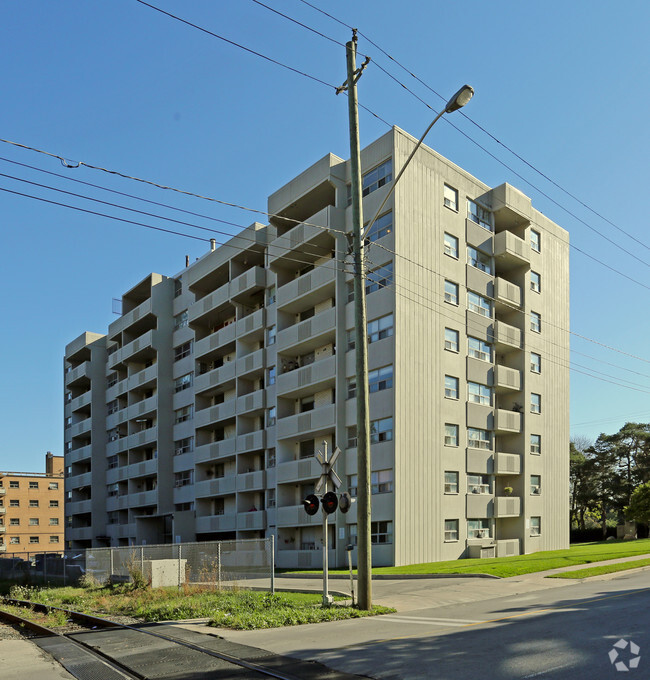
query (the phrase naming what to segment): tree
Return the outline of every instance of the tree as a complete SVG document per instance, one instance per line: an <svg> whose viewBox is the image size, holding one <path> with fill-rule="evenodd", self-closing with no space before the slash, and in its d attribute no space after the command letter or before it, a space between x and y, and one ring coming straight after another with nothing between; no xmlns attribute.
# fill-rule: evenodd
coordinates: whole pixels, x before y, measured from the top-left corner
<svg viewBox="0 0 650 680"><path fill-rule="evenodd" d="M625 514L628 520L635 521L642 524L646 524L650 523L650 481L638 486L631 495L630 503L625 509Z"/></svg>
<svg viewBox="0 0 650 680"><path fill-rule="evenodd" d="M581 529L585 530L585 515L594 506L595 496L590 476L590 461L584 453L589 449L590 444L587 440L575 438L570 443L570 518L571 526L576 526Z"/></svg>

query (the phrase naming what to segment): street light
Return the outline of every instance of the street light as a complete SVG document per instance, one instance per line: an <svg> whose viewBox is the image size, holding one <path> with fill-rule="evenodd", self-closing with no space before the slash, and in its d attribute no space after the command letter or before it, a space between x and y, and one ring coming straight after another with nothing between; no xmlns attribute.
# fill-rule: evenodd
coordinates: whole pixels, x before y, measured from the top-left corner
<svg viewBox="0 0 650 680"><path fill-rule="evenodd" d="M414 148L395 179L375 215L363 232L363 236L368 233L370 229L380 214L394 190L396 185L418 149L433 126L444 114L453 112L465 106L470 100L474 93L474 89L467 84L462 87L450 98L445 107L435 118L426 129Z"/></svg>

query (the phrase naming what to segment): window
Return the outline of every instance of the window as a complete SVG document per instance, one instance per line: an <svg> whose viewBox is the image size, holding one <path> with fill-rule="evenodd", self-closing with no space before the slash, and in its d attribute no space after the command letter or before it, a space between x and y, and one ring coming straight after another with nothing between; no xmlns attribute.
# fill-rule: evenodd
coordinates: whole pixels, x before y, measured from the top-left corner
<svg viewBox="0 0 650 680"><path fill-rule="evenodd" d="M9 484L9 488L14 489L20 488L19 487L19 481L10 481Z"/></svg>
<svg viewBox="0 0 650 680"><path fill-rule="evenodd" d="M530 243L532 250L536 252L540 252L541 248L541 237L540 233L536 231L531 229L530 234Z"/></svg>
<svg viewBox="0 0 650 680"><path fill-rule="evenodd" d="M117 399L115 399L107 403L107 414L110 415L114 414L114 413L118 412L119 408L119 403Z"/></svg>
<svg viewBox="0 0 650 680"><path fill-rule="evenodd" d="M182 293L182 280L180 279L175 279L174 282L174 298L179 297Z"/></svg>
<svg viewBox="0 0 650 680"><path fill-rule="evenodd" d="M393 540L392 530L393 526L392 521L379 521L375 522L371 522L371 544L391 544Z"/></svg>
<svg viewBox="0 0 650 680"><path fill-rule="evenodd" d="M355 448L357 445L357 430L356 426L351 426L346 428L347 437L347 441L346 448Z"/></svg>
<svg viewBox="0 0 650 680"><path fill-rule="evenodd" d="M39 537L37 536L30 536L29 541L30 544L35 544L39 543Z"/></svg>
<svg viewBox="0 0 650 680"><path fill-rule="evenodd" d="M459 350L459 332L456 330L448 328L445 328L445 338L444 349L449 351L458 352Z"/></svg>
<svg viewBox="0 0 650 680"><path fill-rule="evenodd" d="M276 286L274 285L269 287L266 291L266 306L270 306L276 302Z"/></svg>
<svg viewBox="0 0 650 680"><path fill-rule="evenodd" d="M178 361L182 359L191 355L193 350L193 341L191 340L174 348L174 361Z"/></svg>
<svg viewBox="0 0 650 680"><path fill-rule="evenodd" d="M530 275L530 287L532 291L539 293L541 292L541 279L540 274L531 270Z"/></svg>
<svg viewBox="0 0 650 680"><path fill-rule="evenodd" d="M275 344L276 340L276 326L274 325L267 329L266 336L266 345L269 346Z"/></svg>
<svg viewBox="0 0 650 680"><path fill-rule="evenodd" d="M535 352L531 352L531 372L537 373L541 373L541 355Z"/></svg>
<svg viewBox="0 0 650 680"><path fill-rule="evenodd" d="M458 259L459 253L459 242L458 238L446 232L444 234L444 253L449 256L453 258Z"/></svg>
<svg viewBox="0 0 650 680"><path fill-rule="evenodd" d="M38 481L29 481L29 489L37 489L39 488L39 484Z"/></svg>
<svg viewBox="0 0 650 680"><path fill-rule="evenodd" d="M20 542L20 537L15 536L10 538L10 544L19 544Z"/></svg>
<svg viewBox="0 0 650 680"><path fill-rule="evenodd" d="M541 475L530 475L530 491L531 495L541 495Z"/></svg>
<svg viewBox="0 0 650 680"><path fill-rule="evenodd" d="M271 468L275 467L276 463L276 452L275 448L270 448L267 452L267 461L266 466L267 468Z"/></svg>
<svg viewBox="0 0 650 680"><path fill-rule="evenodd" d="M193 480L194 470L185 470L187 471L176 472L174 476L174 485L176 488L186 486L193 485Z"/></svg>
<svg viewBox="0 0 650 680"><path fill-rule="evenodd" d="M118 383L118 376L117 372L111 372L107 377L107 387L111 387Z"/></svg>
<svg viewBox="0 0 650 680"><path fill-rule="evenodd" d="M392 212L388 212L380 217L375 221L370 229L366 234L365 239L366 244L376 241L392 232L393 228Z"/></svg>
<svg viewBox="0 0 650 680"><path fill-rule="evenodd" d="M368 273L366 277L366 282L365 291L366 295L389 286L393 284L393 263L391 262L383 266L379 267L373 271Z"/></svg>
<svg viewBox="0 0 650 680"><path fill-rule="evenodd" d="M467 474L467 492L474 494L490 494L490 484L488 475L480 474Z"/></svg>
<svg viewBox="0 0 650 680"><path fill-rule="evenodd" d="M453 376L445 375L445 398L455 399L459 399L459 379Z"/></svg>
<svg viewBox="0 0 650 680"><path fill-rule="evenodd" d="M490 406L492 402L492 390L487 386L472 382L468 382L468 399L470 402Z"/></svg>
<svg viewBox="0 0 650 680"><path fill-rule="evenodd" d="M371 371L369 373L369 392L372 393L391 388L393 387L393 366L391 365Z"/></svg>
<svg viewBox="0 0 650 680"><path fill-rule="evenodd" d="M59 518L55 517L51 518L49 518L49 525L52 526L58 526L59 524Z"/></svg>
<svg viewBox="0 0 650 680"><path fill-rule="evenodd" d="M266 414L266 427L273 427L276 423L276 406L267 409Z"/></svg>
<svg viewBox="0 0 650 680"><path fill-rule="evenodd" d="M492 213L475 202L468 199L467 202L467 218L472 221L490 231L492 231Z"/></svg>
<svg viewBox="0 0 650 680"><path fill-rule="evenodd" d="M393 418L391 417L370 421L370 443L375 444L387 441L392 441L393 437Z"/></svg>
<svg viewBox="0 0 650 680"><path fill-rule="evenodd" d="M368 339L368 343L372 343L385 338L389 337L393 335L393 315L392 313L372 321L368 322L367 327Z"/></svg>
<svg viewBox="0 0 650 680"><path fill-rule="evenodd" d="M32 526L39 526L39 518L29 518L29 525Z"/></svg>
<svg viewBox="0 0 650 680"><path fill-rule="evenodd" d="M389 469L385 470L375 471L371 472L371 494L389 493L393 491L393 471ZM358 494L358 475L354 474L349 476L348 481L349 492L351 496L356 497Z"/></svg>
<svg viewBox="0 0 650 680"><path fill-rule="evenodd" d="M276 366L272 366L267 369L267 377L266 384L268 388L270 386L276 383Z"/></svg>
<svg viewBox="0 0 650 680"><path fill-rule="evenodd" d="M388 159L388 160L367 173L362 177L362 197L366 196L385 185L392 180L392 159Z"/></svg>
<svg viewBox="0 0 650 680"><path fill-rule="evenodd" d="M541 533L541 516L532 516L530 519L530 536L539 536Z"/></svg>
<svg viewBox="0 0 650 680"><path fill-rule="evenodd" d="M52 508L58 508L59 506L59 501L57 500L50 500L49 503L49 507Z"/></svg>
<svg viewBox="0 0 650 680"><path fill-rule="evenodd" d="M459 478L459 473L456 471L445 471L444 494L458 494Z"/></svg>
<svg viewBox="0 0 650 680"><path fill-rule="evenodd" d="M530 434L530 453L536 455L541 455L541 435L537 434Z"/></svg>
<svg viewBox="0 0 650 680"><path fill-rule="evenodd" d="M29 507L34 508L40 507L39 506L39 502L38 500L30 499L29 502Z"/></svg>
<svg viewBox="0 0 650 680"><path fill-rule="evenodd" d="M174 317L174 329L177 330L188 326L188 312L189 311L185 310Z"/></svg>
<svg viewBox="0 0 650 680"><path fill-rule="evenodd" d="M109 497L113 497L118 495L119 488L119 484L117 483L112 483L114 484L107 485L107 494Z"/></svg>
<svg viewBox="0 0 650 680"><path fill-rule="evenodd" d="M193 373L188 373L174 380L174 392L177 393L191 387L193 383Z"/></svg>
<svg viewBox="0 0 650 680"><path fill-rule="evenodd" d="M193 405L188 405L174 411L174 423L177 424L183 422L188 421L193 419Z"/></svg>
<svg viewBox="0 0 650 680"><path fill-rule="evenodd" d="M452 520L445 520L444 525L444 542L454 542L459 540L459 519L454 519Z"/></svg>
<svg viewBox="0 0 650 680"><path fill-rule="evenodd" d="M444 184L443 192L444 206L451 209L451 210L458 211L458 190L446 184Z"/></svg>
<svg viewBox="0 0 650 680"><path fill-rule="evenodd" d="M487 450L492 450L491 436L490 432L486 430L475 428L468 428L468 447Z"/></svg>
<svg viewBox="0 0 650 680"><path fill-rule="evenodd" d="M458 284L445 279L444 286L444 298L445 302L455 305L458 305L458 293L459 289Z"/></svg>
<svg viewBox="0 0 650 680"><path fill-rule="evenodd" d="M59 536L57 535L50 535L49 540L50 543L59 543Z"/></svg>
<svg viewBox="0 0 650 680"><path fill-rule="evenodd" d="M469 336L468 339L468 352L469 356L483 361L491 362L492 359L491 354L491 346L482 340L480 339Z"/></svg>
<svg viewBox="0 0 650 680"><path fill-rule="evenodd" d="M302 459L306 458L313 457L315 452L315 444L313 439L311 440L307 440L299 442L299 458Z"/></svg>
<svg viewBox="0 0 650 680"><path fill-rule="evenodd" d="M113 469L118 467L118 455L114 455L107 458L107 468L109 469Z"/></svg>
<svg viewBox="0 0 650 680"><path fill-rule="evenodd" d="M478 294L471 291L467 291L468 306L469 310L489 318L492 318L492 309L491 302L486 298Z"/></svg>
<svg viewBox="0 0 650 680"><path fill-rule="evenodd" d="M275 488L271 488L266 491L266 507L271 508L276 507L276 492Z"/></svg>
<svg viewBox="0 0 650 680"><path fill-rule="evenodd" d="M181 455L192 452L194 449L194 436L181 439L174 442L174 455Z"/></svg>
<svg viewBox="0 0 650 680"><path fill-rule="evenodd" d="M444 444L447 446L451 446L458 447L459 431L459 427L457 424L453 424L445 423L445 431Z"/></svg>
<svg viewBox="0 0 650 680"><path fill-rule="evenodd" d="M530 409L532 413L541 414L541 395L536 393L531 393L531 405Z"/></svg>
<svg viewBox="0 0 650 680"><path fill-rule="evenodd" d="M530 323L531 331L541 333L541 314L531 311Z"/></svg>
<svg viewBox="0 0 650 680"><path fill-rule="evenodd" d="M468 262L471 266L491 275L492 273L492 258L489 256L479 251L475 248L469 245L467 249Z"/></svg>
<svg viewBox="0 0 650 680"><path fill-rule="evenodd" d="M490 538L490 523L489 519L468 519L468 539Z"/></svg>
<svg viewBox="0 0 650 680"><path fill-rule="evenodd" d="M19 526L20 524L20 519L18 518L10 518L10 526Z"/></svg>
<svg viewBox="0 0 650 680"><path fill-rule="evenodd" d="M9 503L9 507L19 507L20 505L20 504L19 500L15 499L10 499Z"/></svg>

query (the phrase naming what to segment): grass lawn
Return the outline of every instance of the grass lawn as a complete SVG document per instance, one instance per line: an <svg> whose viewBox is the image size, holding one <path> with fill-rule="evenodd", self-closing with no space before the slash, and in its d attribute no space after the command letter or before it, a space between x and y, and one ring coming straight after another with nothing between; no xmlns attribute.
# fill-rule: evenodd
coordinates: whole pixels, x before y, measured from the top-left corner
<svg viewBox="0 0 650 680"><path fill-rule="evenodd" d="M389 567L373 568L372 575L439 574L487 574L502 577L507 577L582 564L586 564L624 557L650 554L650 538L631 541L616 541L576 544L566 550L546 551L513 557L478 559L467 559L409 565L398 567ZM331 574L350 574L345 570L331 570Z"/></svg>
<svg viewBox="0 0 650 680"><path fill-rule="evenodd" d="M557 574L549 575L548 578L579 579L622 571L648 566L650 566L650 559L645 559L641 560L636 560L628 562L605 565L577 570L568 571Z"/></svg>
<svg viewBox="0 0 650 680"><path fill-rule="evenodd" d="M149 622L198 618L210 618L210 625L242 630L275 627L370 616L396 611L386 607L373 607L372 612L365 612L352 607L337 605L326 607L320 607L322 596L318 594L286 593L272 593L253 591L222 591L185 587L179 592L177 588L135 589L123 585L114 587L29 589L23 593L13 591L14 597L101 615L122 615L134 617Z"/></svg>

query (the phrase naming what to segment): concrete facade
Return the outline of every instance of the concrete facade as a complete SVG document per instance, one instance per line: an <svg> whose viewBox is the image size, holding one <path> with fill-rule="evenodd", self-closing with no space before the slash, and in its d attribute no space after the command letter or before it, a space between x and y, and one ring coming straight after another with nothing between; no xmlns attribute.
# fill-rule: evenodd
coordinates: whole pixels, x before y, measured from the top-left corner
<svg viewBox="0 0 650 680"><path fill-rule="evenodd" d="M5 556L30 552L53 552L62 551L64 547L64 503L63 456L54 456L48 452L45 461L45 473L15 472L0 472L0 550Z"/></svg>
<svg viewBox="0 0 650 680"><path fill-rule="evenodd" d="M329 154L268 198L270 225L254 224L172 277L151 274L122 297L123 313L104 335L85 333L66 347L66 417L72 417L66 436L67 541L71 547L276 536L278 567L317 567L320 563L321 516L308 517L300 504L321 471L312 454L325 443L343 449L337 468L346 488L356 488L353 314L347 235L351 229L348 201L349 162ZM568 547L569 335L569 280L568 233L533 208L530 199L509 184L490 188L432 150L421 147L369 236L367 291L373 486L373 562L380 566L484 555L504 555ZM416 140L396 127L362 151L365 220L372 218ZM355 505L349 513L330 516L331 564L345 565L345 544L355 541Z"/></svg>

